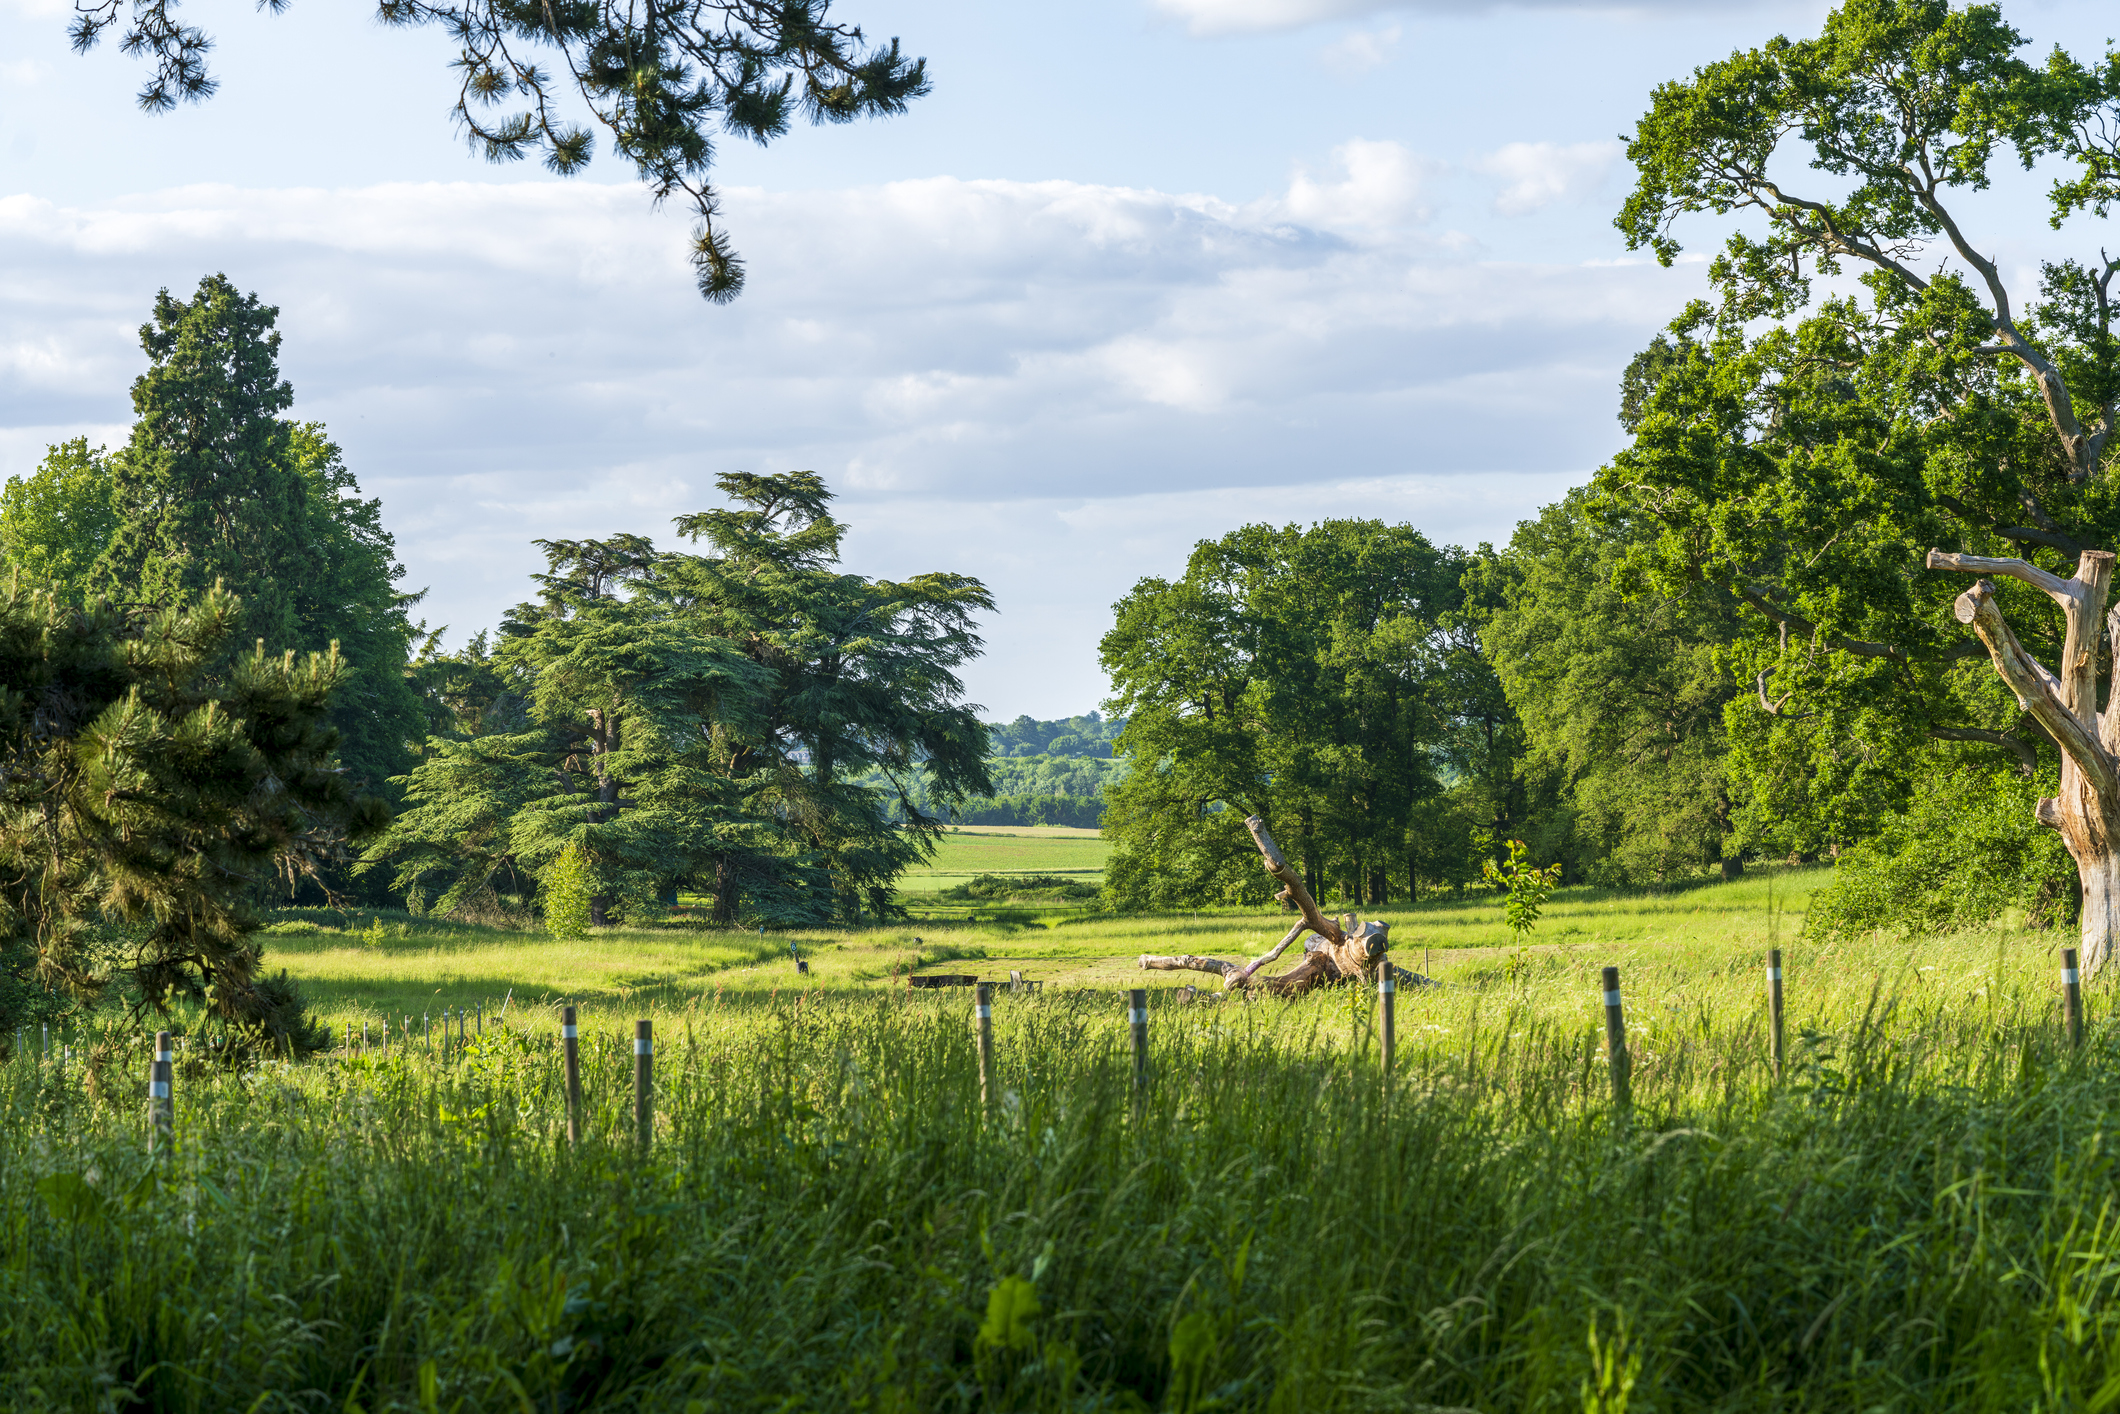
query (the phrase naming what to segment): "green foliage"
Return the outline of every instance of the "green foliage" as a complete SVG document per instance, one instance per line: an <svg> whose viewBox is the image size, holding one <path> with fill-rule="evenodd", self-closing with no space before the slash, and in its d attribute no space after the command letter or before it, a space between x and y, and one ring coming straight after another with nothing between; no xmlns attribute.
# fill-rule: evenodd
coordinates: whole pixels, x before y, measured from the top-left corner
<svg viewBox="0 0 2120 1414"><path fill-rule="evenodd" d="M29 478L11 477L0 493L0 557L25 585L46 587L74 605L83 602L93 565L106 549L119 521L109 456L102 448L90 450L84 437L51 447L38 469Z"/></svg>
<svg viewBox="0 0 2120 1414"><path fill-rule="evenodd" d="M858 27L829 19L830 0L797 0L763 7L740 0L680 0L646 13L615 3L552 4L547 0L458 0L441 4L378 0L379 21L397 29L433 24L446 35L460 86L454 116L476 150L498 164L541 153L546 170L568 176L587 168L594 153L595 135L571 116L584 109L649 188L656 204L676 195L693 208L692 260L700 294L718 304L735 298L744 284L744 269L717 223L721 200L708 181L716 133L725 132L763 144L785 134L798 114L822 125L897 114L929 90L924 60L901 55L897 40L870 47ZM127 20L119 0L101 0L78 9L69 29L75 50L86 53L110 28L121 27L121 49L155 65L138 101L150 113L210 97L218 86L205 67L210 35L173 17L176 0L134 0Z"/></svg>
<svg viewBox="0 0 2120 1414"><path fill-rule="evenodd" d="M2053 1014L2051 956L2038 940L1939 947L1943 985L1894 980L1905 949L1880 941L1790 958L1791 1073L1774 1084L1759 1038L1757 970L1716 948L1681 959L1662 947L1626 958L1631 986L1671 1002L1629 1019L1658 1062L1637 1072L1632 1124L1618 1125L1586 1072L1598 956L1541 958L1540 985L1501 1010L1470 960L1401 1027L1394 1105L1385 1110L1342 994L1228 1015L1205 1003L1150 1012L1151 1084L1136 1093L1122 1008L1052 995L997 998L995 1059L1005 1098L983 1113L962 1000L808 994L799 1025L762 993L656 1015L656 1143L631 1149L629 1005L583 1016L584 1141L571 1147L550 1015L488 1031L463 1051L375 1054L178 1083L175 1165L144 1153L133 1034L91 1084L19 1061L0 1066L0 1235L10 1285L0 1308L0 1405L16 1409L269 1409L289 1389L328 1409L861 1409L1373 1411L1379 1409L2090 1409L2114 1376L2120 1318L2098 1224L2112 1201L2108 1138L2120 1125L2120 1052L2099 1028L2071 1052ZM1459 1312L1346 1339L1346 1310L1442 1312ZM1380 1257L1378 1233L1419 1234L1418 1261ZM300 1312L226 1335L233 1309Z"/></svg>
<svg viewBox="0 0 2120 1414"><path fill-rule="evenodd" d="M2017 55L2025 42L1991 4L1956 8L1937 0L1851 0L1828 15L1820 35L1740 52L1658 88L1628 150L1640 178L1617 221L1630 243L1674 260L1678 226L1696 213L1750 217L1708 268L1714 299L1692 306L1629 372L1631 446L1596 476L1594 502L1620 522L1656 527L1653 540L1632 546L1622 586L1678 598L1708 587L1749 609L1722 663L1745 690L1726 707L1737 837L1773 850L1820 851L1886 830L1932 740L1965 742L1985 768L2051 751L1950 610L1966 580L1922 567L1929 547L2027 559L2067 576L2081 550L2120 541L2120 505L2110 476L2120 365L2106 291L2118 266L2105 258L2045 264L2037 290L2011 289L2012 272L1983 255L2010 237L1964 224L1997 159L2058 159L2051 216L2101 208L2114 191L2109 134L2120 110L2116 62L2086 68L2057 50L2041 71ZM2050 663L2059 651L2061 621L2037 593L2009 583L2000 593L2020 638ZM1817 277L1837 280L1830 297L1813 298Z"/></svg>
<svg viewBox="0 0 2120 1414"><path fill-rule="evenodd" d="M1040 875L1006 876L981 874L966 883L942 890L937 895L939 899L968 901L1009 900L1059 902L1093 901L1099 896L1097 885L1066 877Z"/></svg>
<svg viewBox="0 0 2120 1414"><path fill-rule="evenodd" d="M1036 1340L1033 1323L1042 1311L1034 1285L1024 1278L1010 1275L998 1282L989 1295L985 1316L976 1335L976 1343L981 1346L1007 1350L1027 1351L1035 1348Z"/></svg>
<svg viewBox="0 0 2120 1414"><path fill-rule="evenodd" d="M1010 724L986 723L991 752L985 763L992 791L952 806L928 801L924 771L903 783L910 808L970 825L1047 825L1097 829L1102 823L1104 789L1124 779L1131 763L1112 757L1113 742L1124 727L1123 720L1105 721L1094 712L1070 719L1040 722L1023 715ZM873 789L892 789L895 783L880 769L863 775L857 783ZM893 819L903 819L902 807L892 805Z"/></svg>
<svg viewBox="0 0 2120 1414"><path fill-rule="evenodd" d="M1879 832L1840 854L1830 885L1813 896L1805 922L1805 935L1841 939L1879 928L1907 936L1944 932L1990 924L2014 908L2036 926L2072 922L2077 910L2076 869L2058 833L2035 824L2032 810L2038 798L2056 793L2059 773L2051 769L2032 779L2013 771L1951 765L1946 759L1917 774L1917 786L1904 814L1890 818Z"/></svg>
<svg viewBox="0 0 2120 1414"><path fill-rule="evenodd" d="M586 938L589 932L591 917L592 870L579 842L569 844L548 867L543 880L544 919L548 935L559 940Z"/></svg>
<svg viewBox="0 0 2120 1414"><path fill-rule="evenodd" d="M562 849L578 846L592 874L591 922L646 917L681 889L711 894L714 920L794 925L891 916L890 884L929 850L942 821L928 811L992 792L982 766L986 735L961 698L955 668L979 650L971 616L992 603L978 581L941 573L895 583L846 574L835 564L845 528L827 514L831 495L812 473L721 478L736 508L680 518L680 532L707 540L711 554L659 551L643 536L540 541L549 561L537 601L515 607L490 651L483 635L453 656L428 643L414 667L432 728L422 761L400 781L409 806L364 857L363 868L394 867L396 888L432 890L441 914L517 909Z"/></svg>
<svg viewBox="0 0 2120 1414"><path fill-rule="evenodd" d="M39 982L75 997L94 997L116 982L152 1006L179 996L200 998L247 1043L279 1049L308 1041L293 984L261 978L252 902L276 879L301 878L336 860L348 837L379 825L382 803L358 796L337 763L327 704L346 674L335 655L231 655L229 642L244 616L234 595L215 589L190 607L124 608L93 601L85 610L17 586L0 599L0 753L10 764L0 785L0 947L17 976L32 961Z"/></svg>
<svg viewBox="0 0 2120 1414"><path fill-rule="evenodd" d="M1487 606L1481 620L1481 640L1523 729L1528 752L1519 772L1552 774L1565 810L1565 830L1550 828L1539 852L1563 860L1575 876L1617 884L1667 881L1739 853L1723 717L1737 690L1717 658L1740 631L1735 598L1694 582L1664 591L1627 574L1629 550L1654 543L1658 526L1643 516L1608 519L1591 511L1586 493L1578 490L1519 527L1507 550L1481 559L1468 574L1468 587Z"/></svg>
<svg viewBox="0 0 2120 1414"><path fill-rule="evenodd" d="M330 699L339 759L370 792L406 766L405 742L419 733L418 703L403 678L410 627L392 538L381 526L379 501L360 498L357 482L319 425L281 419L294 395L277 370L276 310L212 275L188 303L161 292L140 340L151 364L131 390L137 419L125 446L110 455L89 451L82 439L52 449L38 473L0 493L0 544L28 587L46 588L75 604L99 594L120 602L165 605L197 602L218 584L239 596L241 620L223 639L223 660L205 668L220 674L261 639L271 651L335 655L343 685Z"/></svg>
<svg viewBox="0 0 2120 1414"><path fill-rule="evenodd" d="M1247 812L1261 815L1319 897L1330 880L1354 903L1384 899L1395 875L1409 891L1437 870L1423 852L1439 819L1445 772L1467 783L1482 812L1509 819L1513 773L1497 754L1507 749L1512 719L1462 615L1463 552L1436 548L1412 528L1349 520L1305 528L1252 526L1195 547L1182 580L1143 579L1122 603L1100 650L1126 723L1117 747L1133 763L1126 779L1109 790L1104 831L1116 843L1107 888L1127 908L1263 901L1271 890L1242 821ZM1440 861L1445 878L1471 872L1468 831L1454 834L1457 858Z"/></svg>
<svg viewBox="0 0 2120 1414"><path fill-rule="evenodd" d="M1538 921L1545 903L1560 880L1561 868L1558 864L1541 868L1530 865L1528 849L1521 840L1509 840L1505 862L1499 866L1491 859L1483 860L1483 879L1489 886L1505 893L1505 921L1519 946Z"/></svg>

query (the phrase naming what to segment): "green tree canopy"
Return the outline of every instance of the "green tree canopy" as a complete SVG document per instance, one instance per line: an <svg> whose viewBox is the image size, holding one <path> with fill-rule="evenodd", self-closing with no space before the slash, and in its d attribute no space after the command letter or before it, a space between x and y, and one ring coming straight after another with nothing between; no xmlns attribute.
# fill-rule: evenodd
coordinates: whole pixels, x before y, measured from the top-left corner
<svg viewBox="0 0 2120 1414"><path fill-rule="evenodd" d="M395 864L399 887L436 891L440 908L463 908L488 895L523 897L574 846L593 876L591 910L599 924L684 888L709 893L717 919L797 924L889 916L889 887L905 866L929 852L943 819L929 812L993 790L983 762L988 740L953 671L979 649L973 616L992 602L976 580L940 573L895 583L848 574L836 567L844 527L829 515L830 494L814 473L720 478L733 507L680 518L679 531L706 541L709 554L657 550L645 537L541 541L549 563L537 599L511 610L490 655L482 637L456 656L425 652L414 673L429 690L433 722L424 760L402 781L410 807L366 856L367 867Z"/></svg>
<svg viewBox="0 0 2120 1414"><path fill-rule="evenodd" d="M2107 296L2116 260L2046 262L2034 289L2017 288L1992 251L2001 232L1977 233L1962 219L2002 155L2059 163L2048 212L2055 225L2084 209L2103 214L2119 179L2120 55L2086 66L2058 50L2040 67L2019 56L2026 42L1992 4L1954 9L1940 0L1852 0L1831 13L1817 39L1777 39L1659 87L1628 148L1640 179L1617 221L1630 243L1674 260L1679 224L1692 213L1747 217L1708 269L1715 298L1689 308L1657 351L1634 443L1597 476L1598 497L1615 515L1655 524L1655 543L1630 553L1643 581L1674 597L1708 585L1749 609L1727 662L1743 688L1726 717L1749 836L1810 850L1869 834L1905 800L1909 771L1933 740L1977 743L2028 770L2048 744L1951 614L1963 581L1922 568L1929 547L2024 558L2069 573L2082 549L2114 543L2120 522L2109 465L2120 373ZM2002 586L2035 651L2053 660L2059 626L2031 590Z"/></svg>
<svg viewBox="0 0 2120 1414"><path fill-rule="evenodd" d="M1737 602L1727 592L1693 582L1672 593L1639 586L1627 594L1627 552L1658 534L1653 520L1610 521L1590 511L1588 493L1579 489L1520 526L1507 549L1478 563L1470 573L1482 597L1500 602L1481 621L1482 642L1527 738L1530 767L1556 770L1569 810L1573 854L1588 875L1615 883L1659 880L1718 861L1727 875L1742 867L1726 768L1724 713L1736 689L1717 656L1739 633Z"/></svg>
<svg viewBox="0 0 2120 1414"><path fill-rule="evenodd" d="M136 421L125 447L99 461L78 442L60 450L0 508L0 534L44 532L40 563L53 574L80 574L92 533L106 535L84 577L43 581L70 598L99 593L125 602L194 603L219 584L237 594L243 619L227 640L231 655L262 640L271 651L324 652L336 647L344 678L330 705L343 762L373 789L406 766L406 743L420 735L420 706L404 675L411 630L393 539L381 526L379 501L361 498L356 480L320 425L285 420L294 393L279 375L276 311L217 275L204 278L190 302L161 293L140 338L151 364L132 389ZM111 514L102 516L83 481L98 467L107 470ZM31 505L80 509L28 515Z"/></svg>
<svg viewBox="0 0 2120 1414"><path fill-rule="evenodd" d="M0 491L0 557L24 584L41 587L76 605L82 603L93 566L107 547L118 525L118 511L109 456L102 448L90 450L84 437L51 447L39 468L28 477L11 477Z"/></svg>
<svg viewBox="0 0 2120 1414"><path fill-rule="evenodd" d="M1419 851L1453 760L1483 772L1494 725L1477 717L1492 681L1456 619L1466 558L1459 550L1435 547L1411 527L1333 520L1309 528L1250 526L1196 546L1182 579L1142 579L1122 603L1100 650L1114 689L1111 710L1127 719L1116 746L1133 764L1124 781L1110 790L1104 830L1114 842L1109 887L1122 902L1142 907L1265 897L1268 889L1243 817L1258 814L1295 862L1314 896L1331 880L1351 902L1385 898L1394 873L1412 887L1425 868ZM1461 832L1454 869L1472 868ZM1508 718L1496 690L1491 703Z"/></svg>
<svg viewBox="0 0 2120 1414"><path fill-rule="evenodd" d="M243 612L234 595L217 589L182 607L76 606L16 584L0 598L0 897L0 950L10 973L83 998L121 981L148 1005L187 994L261 1043L307 1049L316 1040L288 983L261 976L251 903L275 879L311 874L336 859L347 840L379 825L382 802L358 795L337 764L327 702L346 674L337 657L235 650Z"/></svg>
<svg viewBox="0 0 2120 1414"><path fill-rule="evenodd" d="M719 224L719 197L710 182L715 129L763 145L785 134L798 116L821 125L901 113L929 88L924 60L901 55L897 40L871 46L859 28L830 19L830 0L686 0L644 8L611 0L379 0L377 18L394 28L437 27L448 36L459 81L454 117L475 148L497 164L540 154L548 171L570 176L590 164L595 132L574 115L584 113L648 186L656 204L677 196L695 212L692 258L701 294L723 303L740 294L745 273ZM146 57L155 70L137 100L150 113L211 96L218 86L206 67L211 37L173 17L174 0L83 0L70 23L73 45L84 54L114 28L126 53Z"/></svg>

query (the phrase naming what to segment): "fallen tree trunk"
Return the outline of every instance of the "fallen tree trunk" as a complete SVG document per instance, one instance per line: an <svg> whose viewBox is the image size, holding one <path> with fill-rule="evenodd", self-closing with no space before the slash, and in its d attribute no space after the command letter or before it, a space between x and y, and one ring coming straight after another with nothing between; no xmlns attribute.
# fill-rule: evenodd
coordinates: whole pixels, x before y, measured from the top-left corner
<svg viewBox="0 0 2120 1414"><path fill-rule="evenodd" d="M1322 913L1257 816L1249 817L1245 822L1261 854L1265 869L1284 885L1276 898L1299 911L1303 919L1266 952L1247 963L1194 955L1141 955L1137 963L1142 970L1194 970L1221 976L1225 992L1257 987L1278 995L1298 995L1318 986L1345 981L1375 981L1388 969L1389 925L1379 921L1363 923L1352 912L1339 919ZM1305 944L1303 960L1287 972L1267 979L1258 974L1308 933L1313 939ZM1417 986L1430 980L1402 969L1392 969L1403 980Z"/></svg>

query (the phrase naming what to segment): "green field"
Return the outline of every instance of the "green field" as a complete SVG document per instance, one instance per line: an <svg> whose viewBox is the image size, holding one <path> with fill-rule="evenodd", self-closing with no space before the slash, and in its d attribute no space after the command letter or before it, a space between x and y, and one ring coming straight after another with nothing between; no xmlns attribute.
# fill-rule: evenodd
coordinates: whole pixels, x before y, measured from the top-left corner
<svg viewBox="0 0 2120 1414"><path fill-rule="evenodd" d="M1008 829L969 827L943 835L934 858L924 867L908 871L898 884L898 900L918 917L928 921L977 915L991 917L1002 906L993 902L959 903L935 897L943 891L969 882L981 875L1059 877L1091 886L1101 886L1110 846L1093 830L1017 827ZM1081 907L1030 905L1032 914L1048 915L1084 912ZM1007 911L1021 913L1025 906L1017 904Z"/></svg>
<svg viewBox="0 0 2120 1414"><path fill-rule="evenodd" d="M474 1005L494 1012L512 994L517 1008L563 998L594 1004L634 998L649 1006L683 1006L702 993L730 990L888 989L907 971L975 971L998 980L1014 969L1053 986L1173 988L1203 979L1197 974L1141 973L1134 960L1141 953L1254 957L1277 940L1289 920L1276 908L1150 917L1030 913L1021 921L971 923L933 916L886 928L761 934L669 928L617 930L583 942L556 942L541 935L386 915L380 940L368 940L370 914L305 913L319 932L267 938L269 966L288 968L334 1027ZM1531 941L1532 952L1588 967L1699 949L1764 947L1768 937L1770 896L1783 937L1801 928L1803 902L1825 873L1806 868L1654 895L1617 895L1582 888L1558 891ZM1498 900L1482 895L1371 910L1391 922L1399 962L1451 982L1475 980L1501 965L1512 944ZM979 848L1044 847L1046 842L984 837ZM790 945L812 963L808 977L797 976Z"/></svg>
<svg viewBox="0 0 2120 1414"><path fill-rule="evenodd" d="M1564 893L1529 951L1506 948L1491 906L1447 903L1394 912L1403 962L1425 942L1442 982L1398 997L1396 1073L1379 1073L1375 998L1350 987L1295 1000L1175 997L1182 974L1152 974L1147 1072L1134 1080L1121 988L1139 949L1247 952L1280 931L1275 913L1002 927L816 935L807 979L749 937L647 931L565 946L469 928L387 937L281 936L276 955L337 1018L515 993L508 1017L459 1048L418 1044L223 1073L183 1048L173 1153L145 1153L137 1032L74 1033L67 1066L18 1053L0 1069L0 1406L8 1409L713 1410L2094 1410L2120 1392L2120 1246L2109 1135L2120 1131L2120 996L2094 983L2084 1048L2063 1042L2052 935L2003 929L1944 939L1803 943L1796 908L1769 920L1763 878L1643 899ZM969 997L894 988L891 968L950 963L988 975L1021 958L1053 985L995 1004L995 1064L983 1107ZM585 1001L584 1139L569 1145L550 1000ZM1621 966L1633 1064L1633 1108L1612 1108L1596 968ZM1761 961L1771 934L1788 948L1789 1070L1778 1082L1766 1062ZM647 1014L658 1035L651 1148L633 1148L631 1019ZM1770 881L1793 904L1817 873Z"/></svg>

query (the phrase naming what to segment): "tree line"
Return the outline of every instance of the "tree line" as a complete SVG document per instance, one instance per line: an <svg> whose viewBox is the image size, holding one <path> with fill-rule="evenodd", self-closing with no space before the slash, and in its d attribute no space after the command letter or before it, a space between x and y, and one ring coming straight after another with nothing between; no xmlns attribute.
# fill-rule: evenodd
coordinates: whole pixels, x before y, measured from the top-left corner
<svg viewBox="0 0 2120 1414"><path fill-rule="evenodd" d="M1588 485L1519 527L1508 547L1466 555L1374 521L1242 530L1198 549L1180 580L1141 582L1103 647L1134 771L1111 795L1115 888L1138 902L1249 896L1240 815L1261 812L1310 877L1347 901L1399 897L1469 877L1477 859L1517 836L1575 880L1644 883L1764 857L1839 858L1835 885L1811 910L1819 928L1932 927L2020 908L2052 920L2076 914L2088 879L2106 908L2119 834L2088 784L2114 775L2066 717L2101 727L2089 693L2112 673L2110 638L2069 629L2046 601L2106 591L2084 579L2120 539L2112 440L2120 383L2108 254L2043 262L2028 280L1989 254L2011 231L1972 228L1994 168L2011 160L2048 178L2048 221L2105 215L2120 186L2120 53L2087 64L2058 49L2037 63L1997 7L1926 0L1849 0L1808 40L1775 39L1657 88L1627 150L1638 180L1616 222L1629 244L1672 264L1692 222L1720 228L1709 285L1624 371L1617 410L1630 442ZM1961 569L1994 575L1970 597Z"/></svg>
<svg viewBox="0 0 2120 1414"><path fill-rule="evenodd" d="M69 441L0 493L0 547L10 571L0 615L0 859L0 1026L113 993L140 1006L193 996L252 1042L302 1049L316 1042L290 982L264 974L256 925L270 903L353 899L525 920L560 862L596 925L658 917L680 890L705 895L717 923L854 924L894 916L891 885L967 798L992 796L987 735L955 672L981 648L974 617L993 603L978 580L942 572L891 582L843 571L830 490L813 472L719 477L725 505L677 517L674 549L637 534L537 542L547 562L530 598L452 652L415 621L392 540L321 425L291 420L273 308L213 275L187 301L163 292L140 336L149 367L133 386L134 427L115 451Z"/></svg>

